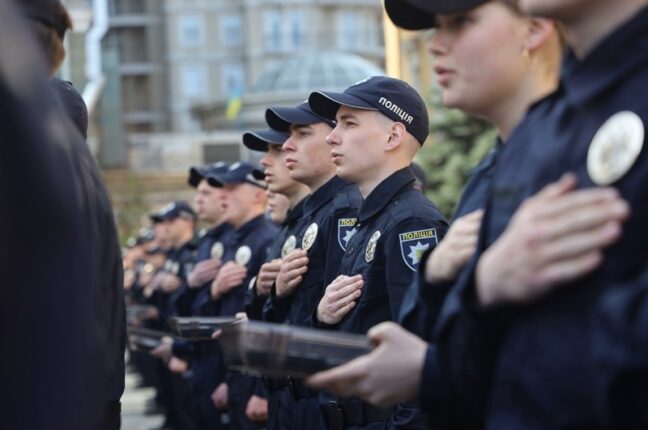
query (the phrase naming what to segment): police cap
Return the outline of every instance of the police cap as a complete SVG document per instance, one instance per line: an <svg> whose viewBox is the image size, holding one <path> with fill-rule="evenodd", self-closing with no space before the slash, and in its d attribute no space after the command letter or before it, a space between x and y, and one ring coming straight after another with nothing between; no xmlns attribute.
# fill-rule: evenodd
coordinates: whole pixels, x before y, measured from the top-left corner
<svg viewBox="0 0 648 430"><path fill-rule="evenodd" d="M287 133L269 129L271 130L254 130L248 131L243 134L243 143L250 150L262 152L268 152L268 147L272 144L277 145L281 145L288 139L289 135Z"/></svg>
<svg viewBox="0 0 648 430"><path fill-rule="evenodd" d="M285 107L272 107L267 109L265 116L267 124L274 130L284 132L290 132L291 126L296 125L310 125L322 122L332 127L335 127L335 118L330 118L320 115L313 110L307 101L293 108Z"/></svg>
<svg viewBox="0 0 648 430"><path fill-rule="evenodd" d="M429 121L427 108L423 99L415 89L402 80L383 76L374 76L351 86L342 93L338 93L319 91L312 93L309 98L309 104L315 113L328 118L335 118L340 105L358 109L378 111L394 121L402 123L410 134L414 136L422 146L429 133Z"/></svg>

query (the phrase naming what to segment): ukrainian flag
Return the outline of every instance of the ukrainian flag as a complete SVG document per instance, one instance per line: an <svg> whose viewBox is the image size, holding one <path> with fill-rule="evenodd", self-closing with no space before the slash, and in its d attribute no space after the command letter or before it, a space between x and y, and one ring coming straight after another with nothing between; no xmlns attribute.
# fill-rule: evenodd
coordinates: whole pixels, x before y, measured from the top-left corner
<svg viewBox="0 0 648 430"><path fill-rule="evenodd" d="M228 100L226 109L225 114L228 121L232 122L237 119L242 107L242 99L240 91L234 91L230 96Z"/></svg>

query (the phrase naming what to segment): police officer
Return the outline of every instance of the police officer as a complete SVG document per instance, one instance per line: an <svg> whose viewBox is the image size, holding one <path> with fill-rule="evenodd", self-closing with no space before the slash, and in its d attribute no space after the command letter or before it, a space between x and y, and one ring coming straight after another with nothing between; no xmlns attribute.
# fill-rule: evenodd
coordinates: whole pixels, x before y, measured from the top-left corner
<svg viewBox="0 0 648 430"><path fill-rule="evenodd" d="M281 222L282 228L271 244L265 262L253 281L254 287L248 290L246 300L246 312L249 319L262 319L263 306L278 275L283 259L291 249L291 242L298 233L297 228L303 213L304 200L311 190L307 186L292 179L285 164L287 152L282 150L282 146L288 138L288 134L270 130L246 132L243 136L243 142L250 150L264 152L261 163L264 168L265 180L268 185L268 191L287 199L289 210L285 213ZM267 395L265 410L267 417L266 429L271 430L278 429L287 424L286 415L290 413L290 408L285 408L290 399L285 380L266 378L264 382L265 393L259 389L248 403L247 412L249 418L262 415L262 398ZM270 218L274 221L282 217L281 213L273 213ZM270 194L267 203L270 205Z"/></svg>
<svg viewBox="0 0 648 430"><path fill-rule="evenodd" d="M342 93L314 92L309 98L309 103L314 111L325 117L337 120L337 126L327 138L338 175L356 183L364 198L355 226L356 232L347 244L347 250L340 266L340 274L326 289L326 293L318 305L314 317L316 325L348 332L365 333L376 323L396 319L407 287L418 267L421 255L427 250L435 247L447 228L447 223L436 207L412 186L415 179L410 167L412 159L428 135L428 118L425 103L414 89L400 80L375 76L350 87ZM325 403L329 428L382 428L386 425L394 427L405 426L413 427L422 425L418 411L404 406L390 410L377 409L356 399L338 399L331 403Z"/></svg>
<svg viewBox="0 0 648 430"><path fill-rule="evenodd" d="M331 159L330 152L325 140L334 125L333 121L313 112L307 102L292 108L271 108L266 111L266 121L273 129L291 133L290 137L284 144L282 149L286 154L286 165L291 178L308 186L312 192L304 204L304 212L294 235L289 236L284 244L285 255L270 298L266 304L265 315L266 320L280 323L287 322L294 325L310 325L312 311L323 294L324 288L336 275L348 241L352 234L361 198L356 186L336 176L336 168ZM285 402L281 408L292 415L290 428L319 428L323 425L319 411L318 393L307 388L302 380L290 377L287 381L292 402Z"/></svg>
<svg viewBox="0 0 648 430"><path fill-rule="evenodd" d="M217 311L217 316L233 316L244 311L246 289L250 287L254 288L253 278L266 260L268 248L278 232L278 228L264 216L265 193L266 184L262 180L263 174L248 162L238 162L231 165L225 174L208 175L208 181L212 186L221 187L227 209L227 220L232 226L234 230L228 241L222 260L223 264L210 287L210 298ZM260 383L258 379L243 375L235 371L229 371L214 394L214 403L221 407L229 404L231 412L232 426L236 429L249 429L260 428L262 424L251 421L246 415L246 409L249 401L257 390Z"/></svg>
<svg viewBox="0 0 648 430"><path fill-rule="evenodd" d="M110 202L101 176L83 139L70 123L56 101L45 72L43 52L35 42L32 24L20 16L39 21L55 36L57 2L32 0L16 2L0 1L0 93L0 110L4 119L0 127L3 142L0 159L0 195L4 201L0 224L4 253L1 268L3 282L2 319L2 336L11 340L11 347L3 350L1 370L4 389L13 393L4 399L2 408L3 426L10 428L79 428L114 429L119 427L119 399L123 391L125 322L120 251Z"/></svg>

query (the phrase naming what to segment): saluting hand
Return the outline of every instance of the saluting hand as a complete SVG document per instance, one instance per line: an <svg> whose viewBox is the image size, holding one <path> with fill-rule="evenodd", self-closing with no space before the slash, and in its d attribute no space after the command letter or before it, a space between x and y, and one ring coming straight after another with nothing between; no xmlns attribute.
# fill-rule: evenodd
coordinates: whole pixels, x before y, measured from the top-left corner
<svg viewBox="0 0 648 430"><path fill-rule="evenodd" d="M307 383L315 388L322 388L342 397L356 396L374 405L381 407L386 407L410 400L415 397L418 391L427 349L427 343L393 322L386 322L373 327L367 334L376 347L372 352L333 369L317 373L308 379Z"/></svg>
<svg viewBox="0 0 648 430"><path fill-rule="evenodd" d="M352 309L361 295L364 282L361 275L356 275L351 277L344 275L340 275L327 287L324 296L319 303L317 309L317 319L321 322L330 325L334 325L340 322Z"/></svg>
<svg viewBox="0 0 648 430"><path fill-rule="evenodd" d="M190 288L198 288L206 283L215 279L221 266L221 262L220 259L210 259L212 258L197 263L187 277L187 281Z"/></svg>
<svg viewBox="0 0 648 430"><path fill-rule="evenodd" d="M483 215L483 210L477 210L466 215L454 221L450 227L446 235L436 248L431 253L427 261L425 272L426 281L430 283L441 282L447 282L455 280L460 271L474 254L476 249L479 231Z"/></svg>
<svg viewBox="0 0 648 430"><path fill-rule="evenodd" d="M258 295L263 296L268 296L275 281L280 271L282 264L282 259L275 259L262 265L258 274L256 278L256 282L255 287Z"/></svg>
<svg viewBox="0 0 648 430"><path fill-rule="evenodd" d="M299 286L303 279L303 275L307 272L309 259L308 260L307 251L300 249L295 249L285 257L279 273L276 280L276 290L277 296L282 297L287 296L293 293L295 289Z"/></svg>
<svg viewBox="0 0 648 430"><path fill-rule="evenodd" d="M218 274L212 283L211 288L211 295L214 300L216 300L233 289L241 285L247 274L247 269L239 265L232 261L229 261L223 265Z"/></svg>
<svg viewBox="0 0 648 430"><path fill-rule="evenodd" d="M576 180L574 175L568 174L556 182L549 185L521 205L512 218L505 232L481 257L476 271L477 291L481 304L489 305L502 302L528 302L548 292L556 286L578 278L592 271L601 264L603 257L602 250L618 240L622 232L622 224L629 215L631 209L614 188L591 188L574 191Z"/></svg>

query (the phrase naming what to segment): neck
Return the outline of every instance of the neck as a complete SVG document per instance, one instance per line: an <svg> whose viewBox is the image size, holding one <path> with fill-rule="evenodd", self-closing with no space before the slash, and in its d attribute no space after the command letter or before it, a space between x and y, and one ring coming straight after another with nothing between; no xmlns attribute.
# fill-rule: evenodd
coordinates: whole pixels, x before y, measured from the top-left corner
<svg viewBox="0 0 648 430"><path fill-rule="evenodd" d="M263 214L263 208L260 208L256 207L247 212L246 211L246 216L240 219L233 222L230 222L235 229L238 229L249 222L250 221L259 216Z"/></svg>
<svg viewBox="0 0 648 430"><path fill-rule="evenodd" d="M397 171L402 169L410 165L411 161L407 162L403 160L394 161L386 164L384 166L372 170L372 177L356 183L364 200L380 183L381 183L386 179Z"/></svg>
<svg viewBox="0 0 648 430"><path fill-rule="evenodd" d="M310 183L306 184L310 189L312 193L316 192L316 191L328 182L334 177L336 173L334 168L332 171L322 175L309 181Z"/></svg>
<svg viewBox="0 0 648 430"><path fill-rule="evenodd" d="M587 11L586 15L572 20L567 19L563 21L568 34L570 43L576 57L582 59L607 36L636 14L648 4L645 0L615 0L609 1L590 2L593 4L584 9Z"/></svg>
<svg viewBox="0 0 648 430"><path fill-rule="evenodd" d="M306 186L303 185L298 187L295 191L290 193L286 195L289 200L289 208L292 209L302 200L309 195L310 189Z"/></svg>
<svg viewBox="0 0 648 430"><path fill-rule="evenodd" d="M498 131L502 141L506 141L510 136L513 130L525 116L527 111L531 105L554 91L557 85L557 75L552 79L548 79L540 73L535 73L531 72L526 74L524 81L518 88L515 93L510 96L503 102L491 108L491 112L485 118L493 124Z"/></svg>
<svg viewBox="0 0 648 430"><path fill-rule="evenodd" d="M176 244L175 248L179 248L191 240L192 240L193 236L193 231L185 231L180 237Z"/></svg>

